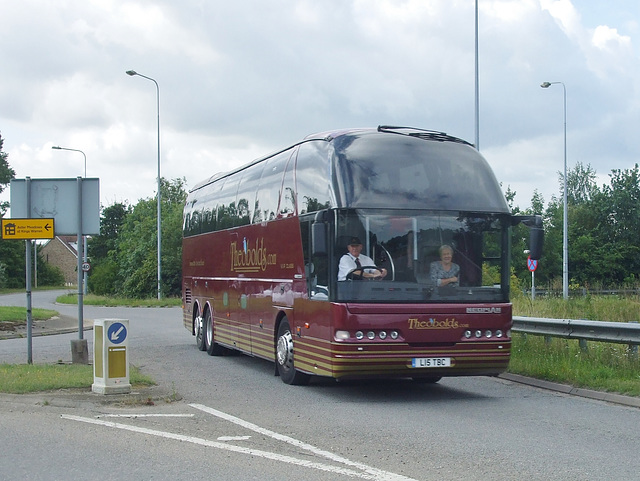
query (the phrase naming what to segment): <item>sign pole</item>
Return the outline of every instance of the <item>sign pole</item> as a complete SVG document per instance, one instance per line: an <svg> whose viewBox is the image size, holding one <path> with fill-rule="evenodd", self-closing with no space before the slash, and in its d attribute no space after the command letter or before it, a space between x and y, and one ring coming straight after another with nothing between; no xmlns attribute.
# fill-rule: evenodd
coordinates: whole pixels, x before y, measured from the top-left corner
<svg viewBox="0 0 640 481"><path fill-rule="evenodd" d="M77 222L78 226L77 237L77 273L78 295L78 319L79 339L83 340L83 278L84 274L82 268L83 263L81 253L83 249L82 208L82 177L77 177L77 185L78 199L77 203L78 209L78 218Z"/></svg>
<svg viewBox="0 0 640 481"><path fill-rule="evenodd" d="M537 259L533 259L532 260L530 256L527 259L527 266L532 276L532 289L531 291L532 301L535 300L535 275L534 275L536 268L537 270L538 261Z"/></svg>
<svg viewBox="0 0 640 481"><path fill-rule="evenodd" d="M26 281L27 313L27 364L33 364L32 353L32 317L31 276L31 249L30 240L25 240L26 252L25 260L26 270L26 276L25 283ZM30 185L31 181L30 177L26 177L27 193L27 212L31 212L31 198Z"/></svg>
<svg viewBox="0 0 640 481"><path fill-rule="evenodd" d="M531 294L532 298L532 301L535 300L535 271L531 271L532 279L532 290Z"/></svg>

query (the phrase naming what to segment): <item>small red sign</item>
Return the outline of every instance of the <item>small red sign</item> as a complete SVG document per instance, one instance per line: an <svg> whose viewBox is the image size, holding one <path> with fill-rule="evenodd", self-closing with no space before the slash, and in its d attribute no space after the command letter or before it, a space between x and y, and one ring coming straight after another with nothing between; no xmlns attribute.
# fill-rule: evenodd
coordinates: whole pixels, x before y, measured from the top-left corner
<svg viewBox="0 0 640 481"><path fill-rule="evenodd" d="M538 260L534 260L529 257L528 256L527 262L527 266L529 271L534 272L536 269L538 264Z"/></svg>

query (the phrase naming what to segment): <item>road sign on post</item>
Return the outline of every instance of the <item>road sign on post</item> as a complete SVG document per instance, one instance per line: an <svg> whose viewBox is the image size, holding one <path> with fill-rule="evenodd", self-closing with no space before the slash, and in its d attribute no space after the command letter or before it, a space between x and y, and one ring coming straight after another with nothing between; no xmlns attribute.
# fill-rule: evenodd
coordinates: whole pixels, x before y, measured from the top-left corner
<svg viewBox="0 0 640 481"><path fill-rule="evenodd" d="M131 385L129 381L128 340L128 331L129 321L117 319L95 319L94 324L94 382L92 386L92 391L101 394L118 394L131 392Z"/></svg>
<svg viewBox="0 0 640 481"><path fill-rule="evenodd" d="M531 273L532 279L532 283L531 296L532 300L535 300L535 270L537 269L538 261L533 259L529 256L527 260L527 265L528 269Z"/></svg>
<svg viewBox="0 0 640 481"><path fill-rule="evenodd" d="M3 240L9 240L13 239L18 240L43 239L53 239L55 235L54 230L54 218L3 218L2 223L1 236Z"/></svg>

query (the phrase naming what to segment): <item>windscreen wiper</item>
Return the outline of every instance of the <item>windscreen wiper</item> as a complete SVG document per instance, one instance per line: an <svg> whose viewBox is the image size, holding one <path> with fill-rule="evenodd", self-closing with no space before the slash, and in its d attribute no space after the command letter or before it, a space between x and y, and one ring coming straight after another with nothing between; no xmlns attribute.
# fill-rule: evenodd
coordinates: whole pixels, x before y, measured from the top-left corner
<svg viewBox="0 0 640 481"><path fill-rule="evenodd" d="M444 142L445 141L460 143L468 145L473 147L473 145L464 140L447 134L443 132L422 129L410 127L396 126L380 125L377 130L380 132L385 132L414 137L416 137L427 140L432 140Z"/></svg>

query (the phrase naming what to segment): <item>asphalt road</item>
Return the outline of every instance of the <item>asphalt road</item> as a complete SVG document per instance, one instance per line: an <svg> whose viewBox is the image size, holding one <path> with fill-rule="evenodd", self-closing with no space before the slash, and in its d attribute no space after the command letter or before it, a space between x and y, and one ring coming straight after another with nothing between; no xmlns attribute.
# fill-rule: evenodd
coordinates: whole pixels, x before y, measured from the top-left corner
<svg viewBox="0 0 640 481"><path fill-rule="evenodd" d="M108 402L110 397L91 393L48 393L25 396L0 396L0 479L45 480L104 477L108 479L142 479L309 480L369 479L374 480L573 480L638 479L640 409L552 392L496 378L446 378L436 385L421 385L409 381L343 382L316 379L307 387L287 386L273 375L273 364L245 356L210 357L196 349L194 338L182 327L180 309L115 309L86 307L85 318L118 318L130 320L130 361L158 381L160 396L154 397L153 405L125 405ZM33 338L33 362L51 362L70 359L70 342L78 333ZM26 339L0 340L0 362L25 362ZM34 307L47 307L45 297L34 299ZM162 399L168 392L182 399L171 402ZM54 306L59 312L75 306ZM13 301L0 295L0 304ZM91 352L92 334L86 336Z"/></svg>

